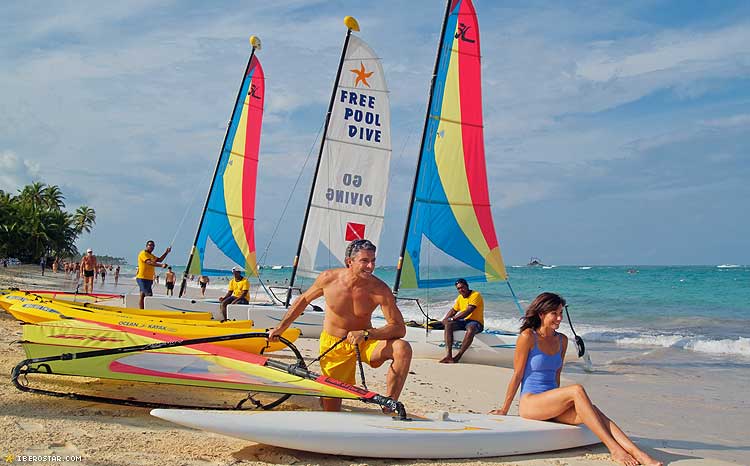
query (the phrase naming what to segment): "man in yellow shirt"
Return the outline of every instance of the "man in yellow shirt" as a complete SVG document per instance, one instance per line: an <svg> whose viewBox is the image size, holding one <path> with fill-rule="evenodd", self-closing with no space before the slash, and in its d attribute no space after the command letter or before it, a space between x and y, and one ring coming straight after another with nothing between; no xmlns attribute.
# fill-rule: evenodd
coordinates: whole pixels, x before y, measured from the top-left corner
<svg viewBox="0 0 750 466"><path fill-rule="evenodd" d="M153 295L152 287L155 275L154 270L155 267L167 268L168 264L162 262L171 250L169 246L162 255L158 258L152 253L156 245L153 240L147 241L145 249L138 254L138 267L136 277L140 292L139 308L144 309L144 297Z"/></svg>
<svg viewBox="0 0 750 466"><path fill-rule="evenodd" d="M458 363L462 356L472 343L475 335L483 331L484 327L483 313L484 309L483 298L479 292L470 289L466 280L460 277L455 284L459 294L453 306L443 319L446 350L447 354L444 358L439 361L442 363ZM460 348L457 354L454 357L452 353L453 347L453 332L459 330L465 330L466 332Z"/></svg>
<svg viewBox="0 0 750 466"><path fill-rule="evenodd" d="M227 318L227 306L230 304L248 304L249 288L249 283L247 278L242 276L242 269L236 266L232 268L233 278L230 280L227 293L224 297L220 298L222 315L225 321Z"/></svg>

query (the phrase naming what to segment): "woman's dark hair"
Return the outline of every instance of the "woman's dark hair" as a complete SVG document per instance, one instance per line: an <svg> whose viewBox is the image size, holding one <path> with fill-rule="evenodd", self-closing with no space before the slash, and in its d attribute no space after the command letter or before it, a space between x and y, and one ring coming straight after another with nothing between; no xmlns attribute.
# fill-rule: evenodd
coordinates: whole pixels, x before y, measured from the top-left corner
<svg viewBox="0 0 750 466"><path fill-rule="evenodd" d="M543 292L536 297L528 307L524 316L522 319L522 324L519 332L522 332L528 328L535 330L541 326L541 316L550 312L556 311L561 306L565 307L566 303L565 299L555 293L547 292Z"/></svg>

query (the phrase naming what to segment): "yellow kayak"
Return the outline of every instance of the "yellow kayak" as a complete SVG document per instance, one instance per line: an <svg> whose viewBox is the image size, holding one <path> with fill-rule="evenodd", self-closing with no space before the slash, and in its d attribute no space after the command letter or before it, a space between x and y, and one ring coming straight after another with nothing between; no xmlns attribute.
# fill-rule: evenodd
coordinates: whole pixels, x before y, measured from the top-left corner
<svg viewBox="0 0 750 466"><path fill-rule="evenodd" d="M29 323L37 323L71 318L112 323L118 322L122 320L143 321L160 324L212 327L234 328L245 329L252 327L254 323L250 320L218 321L202 321L187 319L151 316L135 315L123 313L115 313L106 311L72 307L49 300L30 300L13 304L7 311L19 320Z"/></svg>
<svg viewBox="0 0 750 466"><path fill-rule="evenodd" d="M23 330L24 342L48 345L54 345L55 351L48 355L70 352L65 348L79 348L98 349L119 348L147 343L169 341L175 338L154 332L128 328L115 328L103 324L73 320L61 320L25 325ZM256 354L281 350L287 347L283 344L278 342L269 344L264 338L248 338L219 342L215 342L210 345L232 346L231 347ZM250 333L264 333L265 329L252 329L238 330L226 335L232 335ZM294 341L300 333L293 328L290 333L284 332L283 337ZM159 351L168 353L175 352L175 349L164 349Z"/></svg>
<svg viewBox="0 0 750 466"><path fill-rule="evenodd" d="M190 339L253 332L262 332L266 329L253 329L251 321L212 322L202 323L195 322L191 324L177 323L173 320L165 319L151 319L124 314L112 316L96 313L71 309L48 303L23 302L11 305L9 311L12 315L23 322L32 323L49 322L53 324L60 321L70 322L74 321L87 328L96 327L104 329L135 332L145 334L157 333L183 339ZM247 352L257 353L261 351L272 351L285 348L283 344L275 343L266 348L267 342L263 339L243 339L214 343L224 346ZM286 331L282 336L290 341L295 341L300 335L300 329L293 328Z"/></svg>
<svg viewBox="0 0 750 466"><path fill-rule="evenodd" d="M146 317L151 318L159 318L180 319L202 321L207 321L212 319L211 312L192 312L168 310L148 310L110 306L88 302L84 303L46 297L32 292L24 291L12 291L0 296L0 305L8 312L10 305L20 302L29 302L52 303L80 310L84 310L94 312L101 311L105 311L113 313L121 313Z"/></svg>

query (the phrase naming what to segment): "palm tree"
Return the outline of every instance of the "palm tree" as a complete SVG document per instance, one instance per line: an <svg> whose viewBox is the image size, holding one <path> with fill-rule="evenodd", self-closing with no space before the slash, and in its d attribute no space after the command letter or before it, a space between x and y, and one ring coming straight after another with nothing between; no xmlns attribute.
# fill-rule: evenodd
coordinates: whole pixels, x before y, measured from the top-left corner
<svg viewBox="0 0 750 466"><path fill-rule="evenodd" d="M96 222L96 214L94 209L84 205L82 205L76 210L73 216L74 227L75 231L79 234L83 232L89 233Z"/></svg>
<svg viewBox="0 0 750 466"><path fill-rule="evenodd" d="M42 207L46 205L45 192L45 184L41 182L35 182L24 187L23 190L19 190L20 195L18 196L22 202L28 203L34 213L38 211Z"/></svg>
<svg viewBox="0 0 750 466"><path fill-rule="evenodd" d="M43 189L44 201L47 207L52 210L61 210L65 205L63 201L65 199L60 188L56 185L48 185Z"/></svg>

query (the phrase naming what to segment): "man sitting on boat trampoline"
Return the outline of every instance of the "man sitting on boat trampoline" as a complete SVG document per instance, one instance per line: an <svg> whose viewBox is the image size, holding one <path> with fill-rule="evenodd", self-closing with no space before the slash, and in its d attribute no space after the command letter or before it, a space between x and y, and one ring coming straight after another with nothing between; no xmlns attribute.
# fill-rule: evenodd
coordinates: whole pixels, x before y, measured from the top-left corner
<svg viewBox="0 0 750 466"><path fill-rule="evenodd" d="M233 277L229 282L227 294L220 298L220 307L223 318L223 320L227 320L227 306L230 304L248 304L249 288L249 283L247 278L242 276L242 268L236 266L232 268Z"/></svg>
<svg viewBox="0 0 750 466"><path fill-rule="evenodd" d="M393 361L387 373L387 396L397 401L403 388L411 362L412 351L409 343L402 339L406 333L404 321L393 294L388 285L374 275L376 247L368 240L360 239L350 242L345 253L345 268L330 269L321 273L310 288L297 298L277 327L269 332L269 340L275 340L283 333L314 299L324 296L326 304L324 327L320 337L321 370L324 375L354 385L359 348L360 361L376 368L389 360ZM387 324L378 328L373 328L371 321L372 312L380 305ZM341 399L322 398L322 404L325 411L340 411Z"/></svg>
<svg viewBox="0 0 750 466"><path fill-rule="evenodd" d="M443 363L458 363L465 352L471 345L475 335L482 332L484 328L483 313L484 309L483 296L477 291L471 290L465 279L459 278L455 283L459 294L453 306L448 312L443 319L446 350L446 356L439 361ZM452 355L454 338L453 331L465 330L466 332L457 355Z"/></svg>

